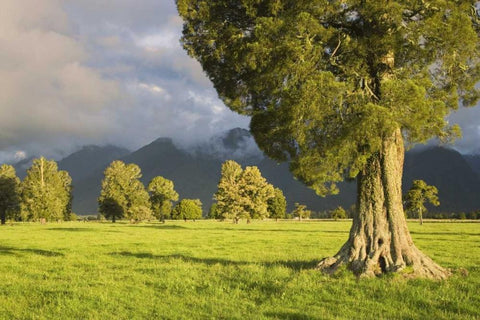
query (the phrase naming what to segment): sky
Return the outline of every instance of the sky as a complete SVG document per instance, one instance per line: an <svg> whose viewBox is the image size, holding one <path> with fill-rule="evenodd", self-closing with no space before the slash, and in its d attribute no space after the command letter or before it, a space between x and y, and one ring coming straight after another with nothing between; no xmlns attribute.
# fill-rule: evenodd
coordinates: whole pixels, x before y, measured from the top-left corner
<svg viewBox="0 0 480 320"><path fill-rule="evenodd" d="M188 56L179 43L182 25L173 0L35 0L34 5L29 0L1 0L0 21L0 162L12 162L27 157L40 154L58 159L86 145L93 144L97 145L114 144L134 150L160 137L172 137L179 143L186 145L201 142L218 133L236 127L248 128L249 119L235 114L222 104L198 62ZM465 136L456 142L455 147L464 152L480 151L480 108L459 111L450 117L451 122L460 124Z"/></svg>

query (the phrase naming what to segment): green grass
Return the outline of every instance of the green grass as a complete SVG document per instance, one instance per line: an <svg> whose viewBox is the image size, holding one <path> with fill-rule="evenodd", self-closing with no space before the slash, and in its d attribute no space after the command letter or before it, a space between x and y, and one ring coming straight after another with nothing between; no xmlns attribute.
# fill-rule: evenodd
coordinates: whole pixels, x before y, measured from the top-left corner
<svg viewBox="0 0 480 320"><path fill-rule="evenodd" d="M84 223L18 224L0 228L0 319L322 319L480 319L480 223L428 223L421 226L413 222L409 226L416 245L441 265L452 269L465 268L470 275L466 276L457 271L448 281L408 280L397 275L373 279L356 279L350 272L344 271L332 277L324 275L313 269L320 258L334 254L348 237L350 222L257 222L235 225L229 223L203 221L202 222L173 222L132 225L124 223Z"/></svg>

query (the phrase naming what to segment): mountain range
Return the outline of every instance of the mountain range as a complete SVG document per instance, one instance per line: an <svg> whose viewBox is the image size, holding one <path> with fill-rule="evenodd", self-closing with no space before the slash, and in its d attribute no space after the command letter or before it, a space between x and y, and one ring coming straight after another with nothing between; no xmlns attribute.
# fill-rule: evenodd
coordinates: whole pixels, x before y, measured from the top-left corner
<svg viewBox="0 0 480 320"><path fill-rule="evenodd" d="M289 171L287 162L279 164L263 155L256 145L248 130L237 128L211 138L208 142L186 148L177 146L171 138L160 138L134 152L115 146L87 146L57 162L59 168L69 172L73 181L74 190L73 211L78 214L92 214L97 212L97 198L100 192L104 169L114 160L121 160L127 163L136 163L142 170L142 181L146 186L153 177L161 175L173 181L180 198L198 198L202 201L204 212L208 211L220 176L221 165L225 160L232 159L244 166L251 165L258 166L264 177L275 186L282 189L287 199L288 210L292 210L295 202L306 204L308 208L315 211L329 210L341 205L346 209L356 202L356 184L352 182L340 184L341 193L323 198L318 196L311 190L295 179ZM414 179L423 179L429 184L435 185L439 190L440 207L430 209L439 212L467 212L480 209L480 155L462 155L454 150L441 147L432 147L406 153L403 182L404 193L410 187ZM15 165L18 174L22 179L32 159L25 159Z"/></svg>

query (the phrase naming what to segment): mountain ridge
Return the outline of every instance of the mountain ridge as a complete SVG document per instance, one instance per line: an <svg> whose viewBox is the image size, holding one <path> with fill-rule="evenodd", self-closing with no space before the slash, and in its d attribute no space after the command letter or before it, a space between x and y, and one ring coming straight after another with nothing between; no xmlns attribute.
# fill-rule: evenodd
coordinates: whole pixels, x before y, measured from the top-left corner
<svg viewBox="0 0 480 320"><path fill-rule="evenodd" d="M114 160L138 164L142 171L142 181L146 186L153 177L160 175L173 181L181 198L199 198L204 205L203 212L208 211L220 176L221 164L228 159L233 159L243 166L252 165L258 166L264 177L275 186L282 189L287 199L289 211L293 208L295 202L306 204L311 210L318 211L330 210L340 205L347 209L356 201L356 183L346 182L340 184L340 194L321 198L293 177L288 168L288 163L278 163L264 156L256 146L248 130L235 128L217 136L204 143L187 150L175 144L172 138L159 138L132 152L120 147L110 146L87 146L59 161L59 168L70 172L73 180L74 192L73 209L78 214L94 214L97 209L97 198L100 192L104 169ZM438 187L441 206L430 210L440 212L453 212L477 210L480 206L480 178L473 166L472 162L454 150L441 147L432 147L406 153L403 180L404 194L414 179L421 179Z"/></svg>

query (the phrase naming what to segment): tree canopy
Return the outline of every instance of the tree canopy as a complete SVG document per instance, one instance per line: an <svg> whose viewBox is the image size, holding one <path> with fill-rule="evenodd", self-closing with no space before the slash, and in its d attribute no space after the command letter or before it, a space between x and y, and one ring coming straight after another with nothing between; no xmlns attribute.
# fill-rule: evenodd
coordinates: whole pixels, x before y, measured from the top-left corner
<svg viewBox="0 0 480 320"><path fill-rule="evenodd" d="M5 224L7 218L12 216L19 211L20 203L20 192L19 188L20 184L20 181L16 174L14 167L10 165L4 164L0 166L0 214L1 224Z"/></svg>
<svg viewBox="0 0 480 320"><path fill-rule="evenodd" d="M248 220L251 219L262 219L268 217L268 201L275 196L273 186L266 181L257 167L253 166L247 166L244 171L239 164L232 160L228 160L222 166L220 179L217 192L215 193L214 198L217 202L216 211L217 216L234 219L236 221L243 218Z"/></svg>
<svg viewBox="0 0 480 320"><path fill-rule="evenodd" d="M72 180L67 171L58 171L57 163L53 160L48 160L43 157L33 160L32 166L27 171L27 175L21 184L21 214L23 220L33 220L44 219L52 221L57 220L62 220L66 217L69 217L71 212L72 188L71 184Z"/></svg>
<svg viewBox="0 0 480 320"><path fill-rule="evenodd" d="M149 219L152 213L150 207L149 196L143 184L139 179L141 178L141 169L135 164L126 164L121 161L113 161L110 165L104 172L104 178L102 182L102 188L100 196L98 200L99 204L99 211L107 218L111 218L114 223L117 218L124 218L132 220L142 220Z"/></svg>
<svg viewBox="0 0 480 320"><path fill-rule="evenodd" d="M347 177L355 177L364 166L369 158L381 149L383 139L400 128L408 144L423 142L435 136L445 139L458 133L458 127L449 125L445 118L449 111L457 109L460 103L470 107L478 100L479 92L474 88L480 77L480 54L478 1L400 1L328 0L302 1L280 0L273 1L229 0L210 1L202 0L177 0L178 11L185 21L182 41L189 54L199 60L226 106L242 114L251 116L251 130L259 146L271 157L281 160L289 160L293 174L322 195L337 191L335 183Z"/></svg>
<svg viewBox="0 0 480 320"><path fill-rule="evenodd" d="M172 212L172 218L177 219L182 219L187 220L189 219L194 220L202 218L202 202L198 199L182 199L174 208Z"/></svg>
<svg viewBox="0 0 480 320"><path fill-rule="evenodd" d="M409 190L406 196L406 203L407 211L417 215L420 220L420 224L423 224L423 215L427 210L424 204L427 201L435 206L441 205L438 198L438 189L434 186L428 185L425 181L421 180L414 180L412 186Z"/></svg>
<svg viewBox="0 0 480 320"><path fill-rule="evenodd" d="M150 200L154 214L157 218L163 221L166 218L170 216L172 209L172 201L177 201L179 197L178 193L174 189L174 185L172 181L161 176L153 177L148 186L148 190L150 193Z"/></svg>
<svg viewBox="0 0 480 320"><path fill-rule="evenodd" d="M286 214L286 210L287 204L286 199L281 189L277 188L274 188L274 197L270 198L268 201L268 207L269 217L275 219L284 218Z"/></svg>

